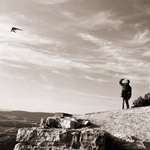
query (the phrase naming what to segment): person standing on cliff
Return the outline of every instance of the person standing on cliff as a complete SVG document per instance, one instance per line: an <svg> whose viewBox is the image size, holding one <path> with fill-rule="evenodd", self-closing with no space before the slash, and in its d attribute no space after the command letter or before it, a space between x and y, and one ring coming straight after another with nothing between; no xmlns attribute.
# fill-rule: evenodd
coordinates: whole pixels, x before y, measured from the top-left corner
<svg viewBox="0 0 150 150"><path fill-rule="evenodd" d="M127 80L127 81L123 83L124 78L120 80L119 83L122 87L121 97L123 98L122 109L124 109L124 103L126 103L127 110L128 108L129 110L129 100L131 97L132 93L132 89L130 85L129 86L130 80Z"/></svg>

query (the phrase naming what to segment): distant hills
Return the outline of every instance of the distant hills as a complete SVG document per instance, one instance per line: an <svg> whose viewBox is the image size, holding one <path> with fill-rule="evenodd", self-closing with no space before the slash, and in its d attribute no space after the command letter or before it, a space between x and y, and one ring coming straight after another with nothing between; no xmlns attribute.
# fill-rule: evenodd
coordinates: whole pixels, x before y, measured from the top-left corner
<svg viewBox="0 0 150 150"><path fill-rule="evenodd" d="M32 112L22 111L0 111L0 120L2 119L6 119L11 120L13 119L16 120L20 119L18 120L22 119L20 120L36 121L40 121L41 118L46 118L50 116L54 116L54 113L37 112Z"/></svg>
<svg viewBox="0 0 150 150"><path fill-rule="evenodd" d="M20 128L26 127L39 126L40 120L42 118L46 118L55 114L53 113L35 112L20 111L16 111L0 110L0 150L13 150L14 147L16 143L16 138L17 130Z"/></svg>

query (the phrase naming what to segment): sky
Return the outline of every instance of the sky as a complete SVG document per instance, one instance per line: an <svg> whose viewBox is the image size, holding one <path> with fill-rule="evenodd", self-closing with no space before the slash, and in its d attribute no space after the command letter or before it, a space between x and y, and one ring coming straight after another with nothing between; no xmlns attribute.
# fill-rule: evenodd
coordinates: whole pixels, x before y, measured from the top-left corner
<svg viewBox="0 0 150 150"><path fill-rule="evenodd" d="M0 0L1 3L0 8L0 105L0 109L21 110L32 111L53 112L84 113L110 110L121 109L122 100L120 96L121 88L118 81L122 78L130 79L133 92L130 104L139 96L143 96L150 91L150 21L150 1L148 0L68 0ZM17 31L16 33L10 32L12 27L18 27L24 31Z"/></svg>

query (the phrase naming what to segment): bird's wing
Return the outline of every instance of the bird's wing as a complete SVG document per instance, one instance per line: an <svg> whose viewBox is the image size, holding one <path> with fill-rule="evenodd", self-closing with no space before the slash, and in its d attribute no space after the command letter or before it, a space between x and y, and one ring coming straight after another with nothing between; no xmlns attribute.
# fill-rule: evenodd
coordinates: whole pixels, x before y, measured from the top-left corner
<svg viewBox="0 0 150 150"><path fill-rule="evenodd" d="M15 28L15 30L21 30L23 29Z"/></svg>
<svg viewBox="0 0 150 150"><path fill-rule="evenodd" d="M17 30L21 30L22 32L22 29L14 27L12 27L11 32L15 32L16 33L15 31Z"/></svg>

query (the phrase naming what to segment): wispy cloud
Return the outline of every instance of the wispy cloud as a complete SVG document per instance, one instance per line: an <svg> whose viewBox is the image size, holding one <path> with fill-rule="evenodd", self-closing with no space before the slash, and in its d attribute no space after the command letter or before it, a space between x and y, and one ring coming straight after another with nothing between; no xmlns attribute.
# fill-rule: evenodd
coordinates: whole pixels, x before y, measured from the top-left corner
<svg viewBox="0 0 150 150"><path fill-rule="evenodd" d="M91 101L93 101L93 98L96 98L102 101L104 101L104 98L106 100L107 98L107 100L111 99L115 99L115 97L111 97L103 95L99 96L97 95L84 92L70 89L61 89L63 90L67 93L69 93L75 95L80 95L78 96L82 97L86 98L84 97L91 98Z"/></svg>
<svg viewBox="0 0 150 150"><path fill-rule="evenodd" d="M23 65L17 64L7 64L9 65L5 64L6 66L15 68L24 69L28 69L28 67Z"/></svg>
<svg viewBox="0 0 150 150"><path fill-rule="evenodd" d="M83 33L78 33L77 36L81 37L83 40L88 41L98 46L97 52L98 52L102 53L103 57L107 57L107 62L109 62L109 60L113 60L114 61L110 63L114 63L116 62L115 60L119 61L119 63L123 62L124 63L138 63L136 62L140 63L140 61L132 57L131 58L129 57L132 53L131 49L122 47L118 45L117 45L113 42L103 39L100 38L89 34Z"/></svg>
<svg viewBox="0 0 150 150"><path fill-rule="evenodd" d="M27 48L11 46L7 44L1 44L0 51L1 58L0 59L2 61L11 61L23 63L30 63L36 65L38 65L42 67L51 67L63 69L79 68L80 69L88 69L89 67L89 66L83 63L69 60L69 59L61 57L57 55L51 55L45 54L41 52L35 51L37 50L32 50Z"/></svg>
<svg viewBox="0 0 150 150"><path fill-rule="evenodd" d="M21 14L15 13L9 16L12 17L17 20L19 20L19 22L29 23L32 23L34 21L32 20L25 15L20 13ZM21 24L22 23L20 23L20 24Z"/></svg>
<svg viewBox="0 0 150 150"><path fill-rule="evenodd" d="M143 59L136 59L133 54L132 49L128 49L118 46L112 42L105 40L99 38L92 35L87 34L83 33L79 33L76 35L80 37L84 40L92 43L98 46L97 52L99 52L99 59L101 59L101 62L97 64L91 64L91 68L94 70L100 70L104 70L104 74L110 74L110 71L115 72L120 76L129 77L130 79L134 79L136 81L143 81L143 79L141 77L141 73L143 73L145 69L148 69L150 65L147 61L146 63ZM148 72L144 74L145 78L144 80L147 80L148 78ZM148 57L149 52L147 52L142 56L147 55ZM92 79L88 77L88 79ZM127 52L129 51L130 53ZM106 59L103 59L104 58ZM139 75L136 75L137 74Z"/></svg>
<svg viewBox="0 0 150 150"><path fill-rule="evenodd" d="M0 31L1 35L0 36L0 42L13 43L18 43L27 44L34 45L49 44L55 44L60 45L61 43L55 40L47 38L48 37L43 37L33 33L32 35L32 33L27 31L24 28L24 31L18 31L18 33L17 34L13 33L12 34L9 30L12 28L8 28L7 32L4 32L6 33Z"/></svg>
<svg viewBox="0 0 150 150"><path fill-rule="evenodd" d="M54 86L46 84L41 84L43 85L39 85L46 90L51 91L55 88Z"/></svg>
<svg viewBox="0 0 150 150"><path fill-rule="evenodd" d="M62 3L64 3L70 0L32 0L32 1L42 4L47 4L52 5Z"/></svg>
<svg viewBox="0 0 150 150"><path fill-rule="evenodd" d="M26 26L20 27L20 25L17 21L13 20L12 20L10 16L3 16L5 17L0 17L0 21L2 22L0 25L0 42L7 43L17 43L21 44L21 43L25 45L25 44L36 45L46 44L50 45L55 44L56 46L61 45L61 42L55 39L51 39L37 34L33 31L28 28L24 27ZM16 26L22 29L23 29L23 31L19 31L16 33L10 32L11 29L14 24L16 24ZM26 18L24 15L17 15L17 17Z"/></svg>
<svg viewBox="0 0 150 150"><path fill-rule="evenodd" d="M125 60L121 54L121 53L123 54L122 50L124 49L120 47L115 45L113 42L103 39L99 38L89 34L83 33L79 33L76 35L82 38L82 39L90 42L98 46L98 50L96 51L100 51L98 52L102 53L103 57L107 57L109 61L110 59L113 60L111 59L117 60L121 60L119 61L123 60L121 61Z"/></svg>
<svg viewBox="0 0 150 150"><path fill-rule="evenodd" d="M87 17L87 18L81 20L80 26L84 26L86 28L107 28L108 30L112 29L116 29L118 30L123 23L123 21L119 19L118 20L115 16L117 15L111 11L101 11L103 12L99 12L95 14L91 14L93 15Z"/></svg>
<svg viewBox="0 0 150 150"><path fill-rule="evenodd" d="M101 82L105 82L107 81L103 79L99 79L91 77L87 75L85 75L84 78L91 81L98 82L103 83Z"/></svg>
<svg viewBox="0 0 150 150"><path fill-rule="evenodd" d="M73 13L66 11L62 12L62 13L66 18L76 21L77 19L74 15Z"/></svg>
<svg viewBox="0 0 150 150"><path fill-rule="evenodd" d="M133 38L129 43L133 44L135 46L141 46L147 43L148 42L150 42L150 33L149 29L145 29L143 32L139 31L139 32L135 34Z"/></svg>
<svg viewBox="0 0 150 150"><path fill-rule="evenodd" d="M20 76L19 74L19 76L15 74L13 74L11 73L10 75L9 71L1 71L0 74L0 80L4 78L5 79L9 80L14 81L14 79L15 79L19 80L18 79L23 80L27 77L24 75L25 76Z"/></svg>
<svg viewBox="0 0 150 150"><path fill-rule="evenodd" d="M150 57L150 51L145 51L143 54L143 56L148 57Z"/></svg>
<svg viewBox="0 0 150 150"><path fill-rule="evenodd" d="M112 45L112 42L107 41L94 36L89 34L83 33L79 33L76 35L80 37L84 40L89 41L93 43L99 45L97 46L102 47Z"/></svg>

